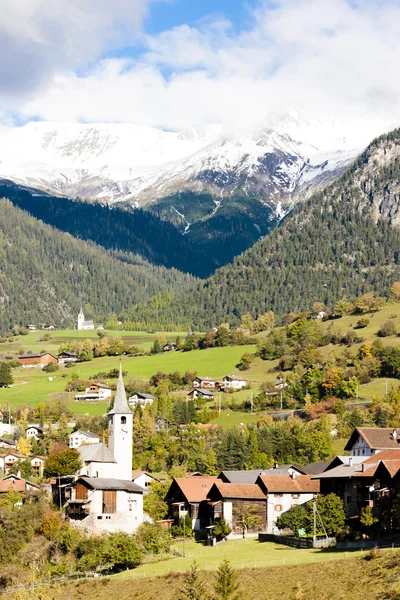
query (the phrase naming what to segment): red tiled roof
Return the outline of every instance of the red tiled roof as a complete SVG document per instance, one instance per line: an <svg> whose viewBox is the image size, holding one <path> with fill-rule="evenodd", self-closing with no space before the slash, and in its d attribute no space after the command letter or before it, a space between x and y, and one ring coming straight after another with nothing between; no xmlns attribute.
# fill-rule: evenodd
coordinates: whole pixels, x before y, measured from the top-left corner
<svg viewBox="0 0 400 600"><path fill-rule="evenodd" d="M180 478L175 479L175 481L188 501L191 502L200 502L206 499L209 491L214 483L217 481L217 477L213 476L196 476L198 477Z"/></svg>
<svg viewBox="0 0 400 600"><path fill-rule="evenodd" d="M225 483L219 480L215 484L215 486L219 491L223 498L235 498L258 499L266 499L266 495L262 490L257 484L249 484L229 483Z"/></svg>
<svg viewBox="0 0 400 600"><path fill-rule="evenodd" d="M320 484L319 480L314 480L308 475L300 475L295 477L294 479L289 475L273 476L264 475L259 477L266 487L269 493L285 492L292 493L318 493L320 490Z"/></svg>

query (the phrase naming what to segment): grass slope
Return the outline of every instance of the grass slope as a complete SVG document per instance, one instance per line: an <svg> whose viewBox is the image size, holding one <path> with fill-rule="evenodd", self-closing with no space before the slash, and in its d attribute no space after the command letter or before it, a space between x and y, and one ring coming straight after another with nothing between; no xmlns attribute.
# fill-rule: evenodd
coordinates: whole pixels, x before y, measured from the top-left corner
<svg viewBox="0 0 400 600"><path fill-rule="evenodd" d="M399 551L379 552L377 558L370 559L369 553L345 560L330 560L329 553L324 554L328 560L314 564L294 564L287 566L269 566L267 557L263 565L255 568L252 559L244 562L248 566L238 572L243 600L343 600L349 598L353 600L380 600L387 599L397 600L400 596L400 568ZM153 600L156 596L166 600L173 600L177 598L183 582L183 575L172 571L161 577L131 578L131 573L126 573L124 577L113 577L96 581L86 581L74 583L55 591L51 597L55 599L68 598L72 600L83 598L87 600L107 600L112 597L121 600ZM204 581L212 587L213 579L209 573L202 573ZM304 550L292 550L298 557L299 563L301 563ZM224 556L224 549L218 549L219 554L214 567ZM276 553L286 554L287 548L281 547ZM267 544L263 544L259 546L268 555Z"/></svg>

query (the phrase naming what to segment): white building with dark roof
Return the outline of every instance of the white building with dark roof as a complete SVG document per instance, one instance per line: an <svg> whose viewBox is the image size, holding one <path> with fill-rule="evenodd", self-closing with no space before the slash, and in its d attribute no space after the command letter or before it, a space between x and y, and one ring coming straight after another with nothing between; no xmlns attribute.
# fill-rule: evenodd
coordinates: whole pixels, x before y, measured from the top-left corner
<svg viewBox="0 0 400 600"><path fill-rule="evenodd" d="M91 532L98 532L105 531L112 532L120 530L132 534L143 521L143 497L144 489L132 481L132 428L133 414L128 404L122 376L122 366L120 371L117 389L113 407L108 414L108 446L101 442L92 444L81 445L78 449L83 465L80 471L78 480L74 483L71 492L71 498L68 503L67 513L73 523Z"/></svg>
<svg viewBox="0 0 400 600"><path fill-rule="evenodd" d="M69 448L78 448L84 444L96 444L100 443L99 435L89 431L79 430L75 431L69 435Z"/></svg>
<svg viewBox="0 0 400 600"><path fill-rule="evenodd" d="M136 392L131 396L129 397L128 402L129 406L133 407L134 408L139 405L139 406L144 407L148 405L152 405L155 399L155 398L152 394Z"/></svg>

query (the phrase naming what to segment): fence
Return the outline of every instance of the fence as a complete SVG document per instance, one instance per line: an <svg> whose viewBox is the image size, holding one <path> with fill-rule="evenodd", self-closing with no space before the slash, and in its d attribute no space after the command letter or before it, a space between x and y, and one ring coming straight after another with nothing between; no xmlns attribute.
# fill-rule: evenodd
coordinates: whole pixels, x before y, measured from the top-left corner
<svg viewBox="0 0 400 600"><path fill-rule="evenodd" d="M310 538L298 538L290 536L276 535L274 534L260 533L258 538L260 542L272 542L289 546L300 548L326 548L336 544L336 538L317 537L315 541Z"/></svg>

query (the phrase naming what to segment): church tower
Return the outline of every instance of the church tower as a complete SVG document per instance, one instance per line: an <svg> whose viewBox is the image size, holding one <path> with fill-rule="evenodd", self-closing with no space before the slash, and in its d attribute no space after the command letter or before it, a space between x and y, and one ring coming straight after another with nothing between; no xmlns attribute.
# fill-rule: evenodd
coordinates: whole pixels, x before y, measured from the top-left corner
<svg viewBox="0 0 400 600"><path fill-rule="evenodd" d="M116 462L114 478L132 481L132 436L133 414L128 405L125 389L122 376L122 365L120 365L120 370L117 389L113 408L108 414L109 423L108 434L108 447Z"/></svg>
<svg viewBox="0 0 400 600"><path fill-rule="evenodd" d="M79 330L81 330L85 319L83 311L82 304L78 315L77 328Z"/></svg>

